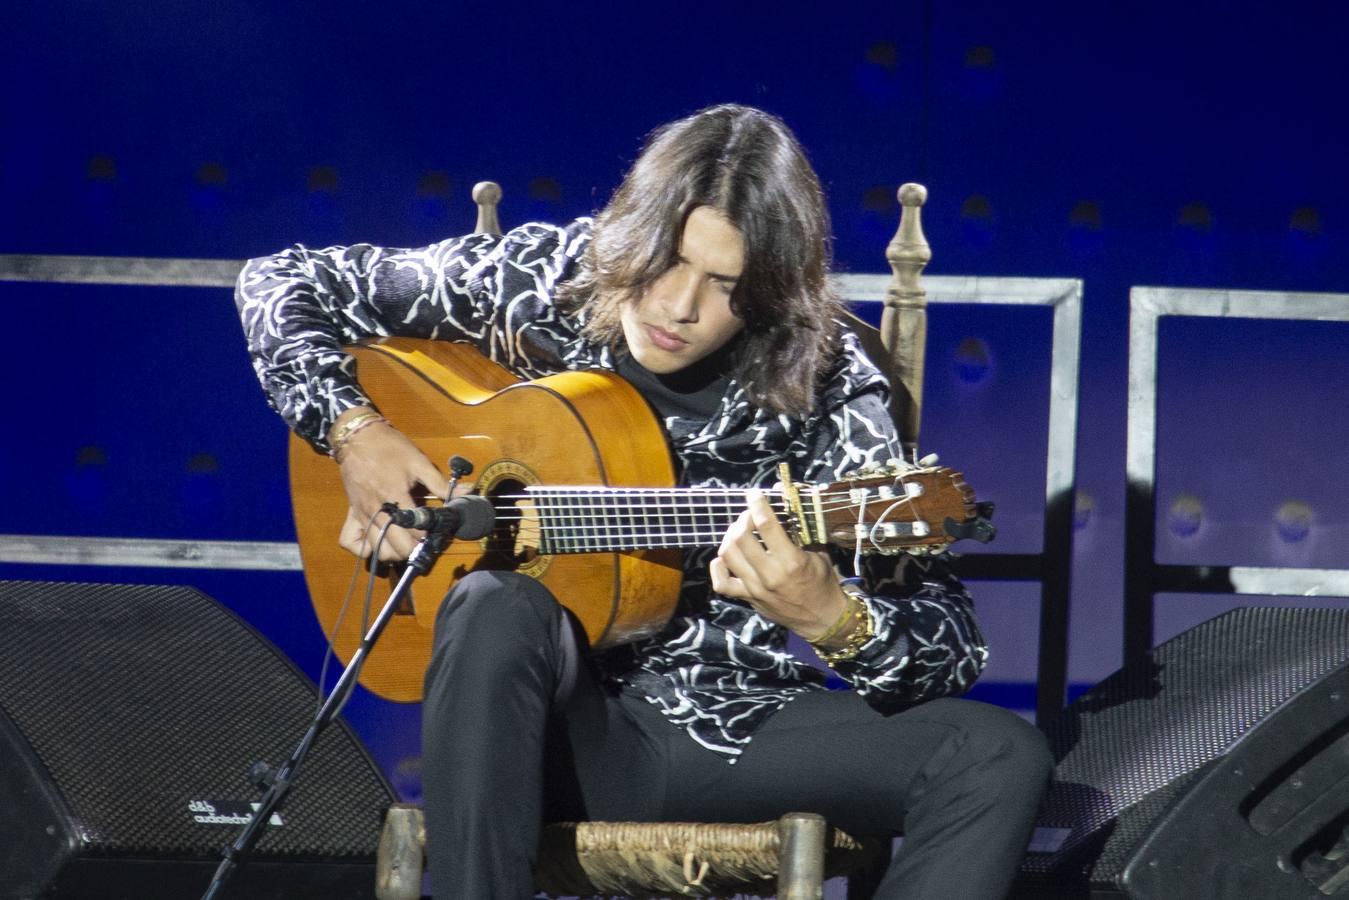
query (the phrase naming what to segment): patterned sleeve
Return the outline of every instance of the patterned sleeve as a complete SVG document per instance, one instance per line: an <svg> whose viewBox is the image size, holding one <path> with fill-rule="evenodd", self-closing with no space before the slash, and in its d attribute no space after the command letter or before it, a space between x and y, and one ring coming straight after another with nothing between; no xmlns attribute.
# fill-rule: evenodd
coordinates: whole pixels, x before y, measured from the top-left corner
<svg viewBox="0 0 1349 900"><path fill-rule="evenodd" d="M836 663L834 669L862 695L875 702L910 702L963 693L973 684L986 663L988 650L976 621L970 594L950 570L944 557L894 556L874 555L863 557L860 577L876 633L853 660ZM863 466L901 458L898 439L887 409L888 388L882 375L863 358L852 337L848 335L842 375L834 381L827 406L812 422L801 445L806 482L834 481ZM850 574L854 564L852 554L840 550L837 555L840 570Z"/></svg>
<svg viewBox="0 0 1349 900"><path fill-rule="evenodd" d="M347 408L372 404L357 382L353 359L341 349L364 338L393 335L469 342L494 361L522 374L536 376L571 332L561 326L551 298L554 285L569 273L589 242L589 219L582 219L563 227L534 223L521 226L503 236L471 235L416 249L385 249L364 244L315 250L300 246L246 263L237 282L236 299L256 373L270 402L294 431L323 453L331 423Z"/></svg>
<svg viewBox="0 0 1349 900"><path fill-rule="evenodd" d="M482 289L484 265L500 236L472 235L417 249L386 249L363 244L314 250L298 245L275 255L247 261L237 282L236 299L253 365L270 403L294 431L323 453L327 451L326 435L333 421L346 409L372 403L357 383L353 359L341 348L366 337L394 335L480 341L484 336L487 295Z"/></svg>

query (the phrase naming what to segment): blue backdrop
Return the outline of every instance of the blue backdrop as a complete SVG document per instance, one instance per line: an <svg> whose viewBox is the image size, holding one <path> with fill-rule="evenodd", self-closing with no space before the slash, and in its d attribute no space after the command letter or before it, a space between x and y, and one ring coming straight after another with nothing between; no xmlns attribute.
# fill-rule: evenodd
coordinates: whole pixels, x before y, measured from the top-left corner
<svg viewBox="0 0 1349 900"><path fill-rule="evenodd" d="M7 52L0 56L0 252L246 258L295 242L418 245L472 228L471 184L488 177L504 185L503 221L562 220L601 207L651 127L714 102L758 104L784 117L805 143L829 193L840 270L884 272L883 248L897 221L896 185L914 179L931 189L925 217L935 273L1080 277L1086 281L1072 681L1090 684L1119 664L1128 286L1135 284L1339 291L1349 286L1349 180L1343 176L1346 13L1335 3L842 3L796 8L777 3L592 4L164 2L105 4L68 1L6 10ZM11 395L0 455L0 533L291 540L282 430L253 382L227 290L0 284L0 305L15 328L0 369ZM1160 406L1162 559L1347 566L1344 475L1345 327L1178 321L1163 326ZM1037 550L1048 376L1048 313L944 308L933 311L925 443L1001 504L1005 552ZM323 650L298 576L4 565L0 577L193 583L246 616L313 672ZM995 654L984 691L1013 705L1030 706L1037 610L1033 587L989 584L979 594ZM351 714L382 763L415 792L415 709L358 697ZM1159 619L1162 637L1212 613L1225 601L1177 599Z"/></svg>

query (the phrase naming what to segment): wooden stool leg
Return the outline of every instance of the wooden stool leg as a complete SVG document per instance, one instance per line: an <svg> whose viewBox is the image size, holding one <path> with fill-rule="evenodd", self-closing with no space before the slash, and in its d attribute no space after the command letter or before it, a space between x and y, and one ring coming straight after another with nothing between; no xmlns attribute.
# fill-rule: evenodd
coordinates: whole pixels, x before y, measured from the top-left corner
<svg viewBox="0 0 1349 900"><path fill-rule="evenodd" d="M378 900L420 900L423 869L425 832L423 814L420 808L409 804L393 804L387 812L377 852L376 888L375 893Z"/></svg>
<svg viewBox="0 0 1349 900"><path fill-rule="evenodd" d="M781 843L779 861L778 900L820 900L823 896L823 885L826 821L818 814L786 814L778 822Z"/></svg>

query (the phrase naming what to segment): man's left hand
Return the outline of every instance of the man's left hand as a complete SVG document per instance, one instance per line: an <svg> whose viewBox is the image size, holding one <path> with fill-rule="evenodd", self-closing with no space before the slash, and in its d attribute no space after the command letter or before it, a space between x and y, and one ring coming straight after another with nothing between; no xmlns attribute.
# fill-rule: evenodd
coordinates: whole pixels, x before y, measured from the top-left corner
<svg viewBox="0 0 1349 900"><path fill-rule="evenodd" d="M709 568L713 589L724 596L746 600L762 616L797 633L808 640L823 635L842 615L849 602L826 550L805 550L789 537L761 491L751 489L747 494L748 508L727 531Z"/></svg>

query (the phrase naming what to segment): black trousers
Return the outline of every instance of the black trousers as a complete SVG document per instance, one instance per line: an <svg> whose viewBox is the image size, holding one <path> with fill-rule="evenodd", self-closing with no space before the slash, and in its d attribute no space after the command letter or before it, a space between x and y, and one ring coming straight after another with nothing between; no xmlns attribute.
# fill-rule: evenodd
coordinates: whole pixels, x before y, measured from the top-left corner
<svg viewBox="0 0 1349 900"><path fill-rule="evenodd" d="M457 582L439 612L424 701L423 775L428 857L433 891L438 898L533 898L530 870L543 821L566 820L750 822L772 819L791 811L817 812L852 834L904 834L877 896L884 898L1000 898L1005 896L1027 842L1053 764L1041 734L1022 719L998 707L960 699L939 699L884 714L845 690L798 696L767 721L734 765L698 745L643 699L606 691L586 663L569 616L537 581L511 573L478 572Z"/></svg>

